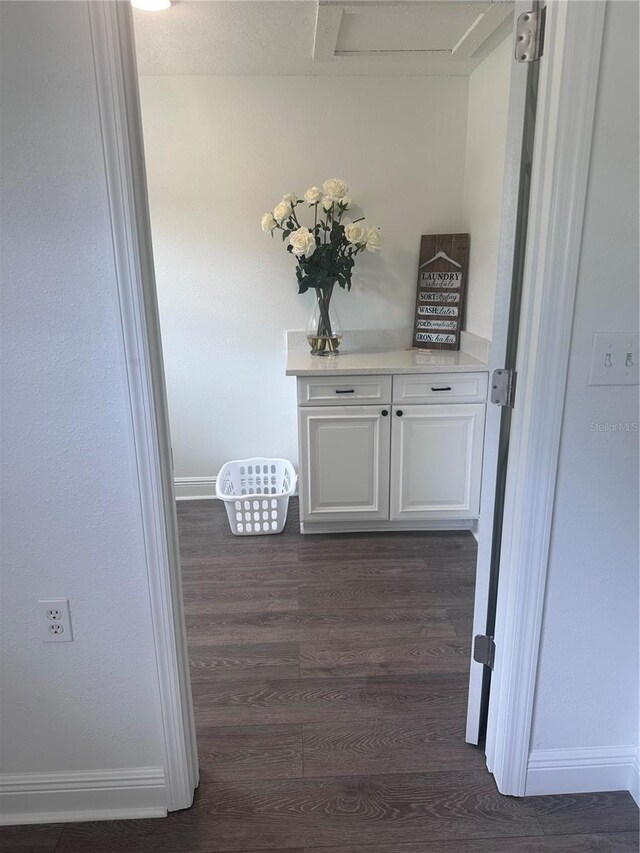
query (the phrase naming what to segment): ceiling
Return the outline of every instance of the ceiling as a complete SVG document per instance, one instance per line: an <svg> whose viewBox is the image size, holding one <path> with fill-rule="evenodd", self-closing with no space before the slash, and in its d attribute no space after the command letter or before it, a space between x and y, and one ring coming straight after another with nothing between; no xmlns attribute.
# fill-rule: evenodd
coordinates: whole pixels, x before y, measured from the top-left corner
<svg viewBox="0 0 640 853"><path fill-rule="evenodd" d="M168 11L153 13L133 10L139 71L143 75L448 75L466 76L512 29L514 3L510 0L348 0L185 0L175 0Z"/></svg>

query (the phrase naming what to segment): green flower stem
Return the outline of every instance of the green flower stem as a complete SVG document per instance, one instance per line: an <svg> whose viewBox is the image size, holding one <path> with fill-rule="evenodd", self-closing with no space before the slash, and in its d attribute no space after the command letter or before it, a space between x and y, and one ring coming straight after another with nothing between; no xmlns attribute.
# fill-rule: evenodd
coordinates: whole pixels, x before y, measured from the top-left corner
<svg viewBox="0 0 640 853"><path fill-rule="evenodd" d="M332 332L329 311L329 307L334 285L333 282L327 289L319 288L316 289L317 302L319 310L319 315L317 333L318 337L323 337L332 338Z"/></svg>

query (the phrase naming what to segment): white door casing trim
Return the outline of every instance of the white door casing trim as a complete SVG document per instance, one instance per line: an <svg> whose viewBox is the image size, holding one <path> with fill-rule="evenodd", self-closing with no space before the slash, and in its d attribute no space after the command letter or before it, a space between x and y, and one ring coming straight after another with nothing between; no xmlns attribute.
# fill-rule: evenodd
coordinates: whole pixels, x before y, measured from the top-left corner
<svg viewBox="0 0 640 853"><path fill-rule="evenodd" d="M166 785L166 810L190 807L198 780L197 757L186 640L169 430L148 207L131 4L111 1L98 3L87 2L90 25L118 289L140 501L164 743L164 778Z"/></svg>
<svg viewBox="0 0 640 853"><path fill-rule="evenodd" d="M555 485L589 166L605 8L604 1L588 3L551 2L547 5L546 44L540 76L529 221L517 366L518 379L510 442L495 633L496 657L490 698L486 748L487 763L502 794L525 795Z"/></svg>

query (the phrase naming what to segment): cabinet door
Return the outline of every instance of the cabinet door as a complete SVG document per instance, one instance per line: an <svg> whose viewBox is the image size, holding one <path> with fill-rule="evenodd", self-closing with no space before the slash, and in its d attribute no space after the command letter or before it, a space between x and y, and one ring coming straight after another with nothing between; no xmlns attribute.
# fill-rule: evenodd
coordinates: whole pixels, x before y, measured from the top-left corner
<svg viewBox="0 0 640 853"><path fill-rule="evenodd" d="M485 408L484 404L453 404L449 405L414 405L393 407L391 481L391 519L457 519L476 518L479 513L480 487Z"/></svg>
<svg viewBox="0 0 640 853"><path fill-rule="evenodd" d="M331 521L375 519L389 519L389 470L391 409L384 406L347 406L299 408L300 444L300 508L301 520Z"/></svg>

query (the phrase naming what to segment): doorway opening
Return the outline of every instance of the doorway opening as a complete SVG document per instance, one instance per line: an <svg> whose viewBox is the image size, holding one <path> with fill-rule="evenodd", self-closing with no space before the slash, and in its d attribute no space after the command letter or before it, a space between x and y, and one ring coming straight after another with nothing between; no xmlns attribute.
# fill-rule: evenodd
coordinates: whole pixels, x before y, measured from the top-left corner
<svg viewBox="0 0 640 853"><path fill-rule="evenodd" d="M381 253L365 257L350 291L335 295L344 328L376 353L410 349L420 240L422 234L470 233L467 301L460 346L469 370L485 377L485 395L474 418L483 427L494 315L507 144L520 156L520 144L507 134L512 66L513 4L496 4L490 15L477 3L348 4L215 2L175 4L165 16L134 15L148 184L181 537L183 583L202 777L212 782L290 780L442 772L454 765L479 775L493 792L482 752L464 744L474 603L478 504L461 523L436 523L430 533L401 529L301 534L298 501L292 500L286 532L276 537L232 537L221 505L213 500L216 472L227 460L261 455L287 458L299 464L295 379L285 376L286 349L306 324L311 294L297 297L292 258L260 232L260 217L288 192L298 193L337 174L347 180L359 206L374 208L386 239ZM481 471L458 465L448 474L443 454L444 489ZM434 44L451 40L447 56ZM426 32L435 43L421 49ZM411 473L428 460L407 465ZM357 763L361 742L369 745ZM351 480L366 480L363 469Z"/></svg>

